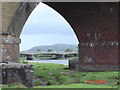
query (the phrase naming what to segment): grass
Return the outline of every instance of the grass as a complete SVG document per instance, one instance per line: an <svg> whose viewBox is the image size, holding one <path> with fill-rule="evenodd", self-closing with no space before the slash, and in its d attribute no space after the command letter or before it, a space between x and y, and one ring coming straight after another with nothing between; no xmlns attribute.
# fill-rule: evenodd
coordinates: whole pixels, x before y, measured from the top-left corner
<svg viewBox="0 0 120 90"><path fill-rule="evenodd" d="M108 82L104 84L100 83L98 84L94 83L90 83L94 86L99 85L97 86L102 85L104 85L108 87L116 87L116 84L118 81L119 80L114 77L118 77L118 73L117 71L113 71L97 72L77 72L69 70L64 69L69 67L67 66L65 66L61 64L44 63L43 63L30 63L34 65L35 71L34 69L35 73L35 79L41 78L40 79L49 83L49 85L61 85L65 84L63 85L74 84L80 83L82 84L84 83L88 85L87 82L89 80L104 80ZM39 86L38 84L37 86Z"/></svg>
<svg viewBox="0 0 120 90"><path fill-rule="evenodd" d="M27 87L20 83L16 83L18 84L14 84L2 85L2 88L27 88Z"/></svg>
<svg viewBox="0 0 120 90"><path fill-rule="evenodd" d="M33 64L34 66L34 79L35 77L34 82L35 88L84 88L82 87L87 88L114 88L118 86L116 84L118 81L119 80L115 78L118 77L118 73L117 71L113 71L97 72L82 72L72 71L67 69L68 67L69 66L65 66L61 64L45 63L30 63L28 64ZM107 82L108 83L87 83L88 80L103 80ZM20 84L18 85L9 85L9 87L15 87L13 88L21 87L25 87Z"/></svg>
<svg viewBox="0 0 120 90"><path fill-rule="evenodd" d="M95 85L81 84L70 84L68 85L55 85L47 86L43 86L33 87L36 88L119 88L117 86L115 87L108 86L102 85Z"/></svg>
<svg viewBox="0 0 120 90"><path fill-rule="evenodd" d="M118 80L114 77L118 77L118 72L114 71L107 71L103 72L86 72L88 73L84 72L72 74L74 77L79 77L81 82L87 82L87 80L104 80L108 82L109 83L113 82L117 82ZM84 76L84 77L83 78L83 76Z"/></svg>
<svg viewBox="0 0 120 90"><path fill-rule="evenodd" d="M54 76L58 77L60 74L60 72L66 72L70 70L65 70L63 69L68 67L61 64L45 63L29 63L32 64L34 65L34 72L35 78L39 78L40 77L45 80L48 80L52 77L50 76Z"/></svg>

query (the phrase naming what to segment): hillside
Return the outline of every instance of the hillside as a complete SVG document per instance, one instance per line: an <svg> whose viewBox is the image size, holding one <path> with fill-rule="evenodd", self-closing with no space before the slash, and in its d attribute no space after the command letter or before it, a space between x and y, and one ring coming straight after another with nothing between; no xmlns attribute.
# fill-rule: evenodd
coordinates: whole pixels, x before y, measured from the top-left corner
<svg viewBox="0 0 120 90"><path fill-rule="evenodd" d="M39 48L40 52L47 52L49 48L50 49L52 49L50 50L58 52L63 52L67 49L70 48L68 49L72 49L72 51L77 51L77 45L73 45L65 44L53 44L55 45L50 45L40 46L36 46L28 50L24 51L21 52L37 52Z"/></svg>

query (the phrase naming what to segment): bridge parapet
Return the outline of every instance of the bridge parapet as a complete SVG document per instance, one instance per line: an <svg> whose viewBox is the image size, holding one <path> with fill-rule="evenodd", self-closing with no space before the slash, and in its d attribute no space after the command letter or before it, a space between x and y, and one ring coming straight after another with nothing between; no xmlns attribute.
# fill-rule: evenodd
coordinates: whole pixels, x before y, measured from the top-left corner
<svg viewBox="0 0 120 90"><path fill-rule="evenodd" d="M23 53L19 53L22 54L33 55L40 54L38 55L43 54L52 54L50 55L54 54L52 55L59 54L78 54L78 52L47 52L35 53L27 53L21 52Z"/></svg>

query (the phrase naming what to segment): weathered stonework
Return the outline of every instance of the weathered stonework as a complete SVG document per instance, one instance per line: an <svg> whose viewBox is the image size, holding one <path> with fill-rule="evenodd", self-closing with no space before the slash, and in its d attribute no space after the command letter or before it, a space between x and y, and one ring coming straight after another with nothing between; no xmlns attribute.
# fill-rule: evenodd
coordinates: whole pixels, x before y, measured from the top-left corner
<svg viewBox="0 0 120 90"><path fill-rule="evenodd" d="M1 62L7 61L10 62L18 62L18 60L15 60L19 58L19 54L18 50L19 52L19 47L20 39L12 36L10 35L8 35L4 33L3 32L0 36L1 36L2 42L2 61Z"/></svg>
<svg viewBox="0 0 120 90"><path fill-rule="evenodd" d="M33 3L17 2L3 2L2 5L2 31L0 33L0 39L2 39L2 43L1 41L2 45L2 58L1 62L4 61L14 62L18 62L20 60L18 60L20 55L19 54L19 44L21 41L19 38L20 34L25 23L30 14L34 8L36 6L37 2Z"/></svg>
<svg viewBox="0 0 120 90"><path fill-rule="evenodd" d="M119 44L118 39L118 4L117 2L113 3L108 2L106 3L86 3L82 2L78 3L72 3L68 2L64 3L57 2L46 2L47 6L48 5L60 13L69 23L73 29L79 41L79 56L80 56L78 64L78 69L81 71L90 71L119 70L118 65L118 54L119 50L118 45ZM23 27L27 19L31 13L38 3L37 2L31 3L33 2L18 2L14 3L10 2L4 2L2 6L2 22L2 31L0 31L0 40L2 40L2 43L0 43L0 48L2 52L1 54L2 56L1 62L18 62L19 58L19 45L20 41L19 37L21 33Z"/></svg>
<svg viewBox="0 0 120 90"><path fill-rule="evenodd" d="M22 82L25 86L29 87L33 87L33 77L34 79L33 70L33 66L28 64L21 64L17 62L19 62L19 43L22 41L19 38L19 36L26 21L28 17L36 5L36 2L34 3L15 2L2 2L4 3L0 3L1 6L2 4L2 7L0 7L0 14L2 19L1 18L0 20L2 20L0 25L1 30L0 31L0 52L1 50L0 57L1 58L0 61L0 78L1 84L9 84L17 82ZM13 61L14 63L12 63ZM15 63L16 61L17 63Z"/></svg>
<svg viewBox="0 0 120 90"><path fill-rule="evenodd" d="M1 72L2 76L2 82L0 84L9 84L16 83L20 82L27 87L33 87L34 85L33 86L34 77L33 79L34 75L34 70L33 65L27 64L23 64L17 63L7 62L9 63L5 62L7 63L0 63L0 70L2 70L2 74Z"/></svg>
<svg viewBox="0 0 120 90"><path fill-rule="evenodd" d="M119 71L119 69L118 65L84 65L79 67L80 71L89 72L95 72L108 71Z"/></svg>
<svg viewBox="0 0 120 90"><path fill-rule="evenodd" d="M62 3L50 2L46 2L46 4L50 6L61 14L70 24L74 30L79 41L79 48L80 50L79 55L80 57L79 62L79 66L94 65L102 65L104 66L112 64L117 66L118 64L118 27L118 4L117 2L113 3L87 3ZM16 38L19 38L20 34L21 34L22 28L26 21L28 17L33 10L37 4L37 2L35 3L30 3L24 2L26 3L3 3L3 20L4 18L3 25L3 31L9 35ZM6 43L2 45L3 47L3 55L4 53L3 61L9 60L10 61L14 62L17 60L19 52L19 43L10 44L6 44ZM6 47L9 48L6 53ZM6 21L6 20L8 20L7 24ZM15 51L16 52L11 52L11 51ZM8 9L6 8L9 8L9 12ZM10 52L11 54L11 55L9 54ZM8 56L8 60L7 58Z"/></svg>
<svg viewBox="0 0 120 90"><path fill-rule="evenodd" d="M70 60L69 61L69 69L74 70L78 70L78 63L79 65L78 60L80 59L72 59Z"/></svg>

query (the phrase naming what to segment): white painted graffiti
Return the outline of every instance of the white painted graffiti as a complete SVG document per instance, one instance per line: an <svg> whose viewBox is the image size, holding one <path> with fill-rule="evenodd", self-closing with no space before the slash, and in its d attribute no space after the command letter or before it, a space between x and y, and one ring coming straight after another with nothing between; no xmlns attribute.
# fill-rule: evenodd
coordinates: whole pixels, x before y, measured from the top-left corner
<svg viewBox="0 0 120 90"><path fill-rule="evenodd" d="M93 62L93 58L91 57L85 57L84 61L87 62Z"/></svg>

